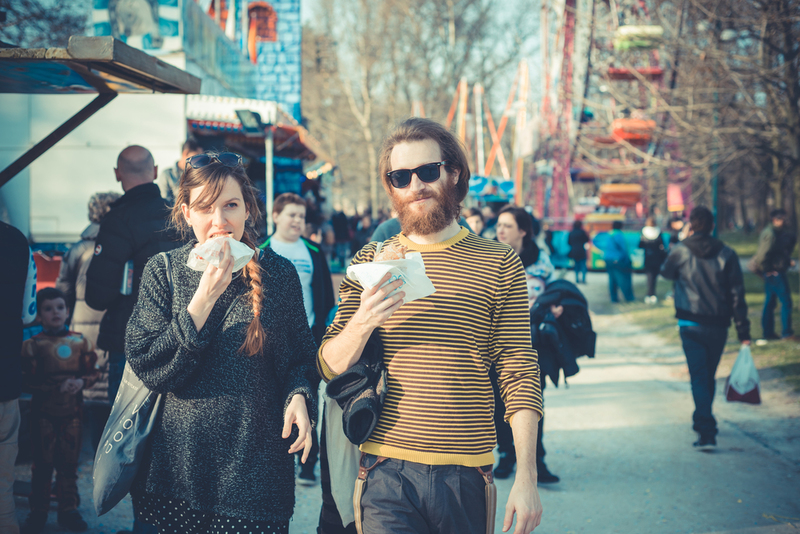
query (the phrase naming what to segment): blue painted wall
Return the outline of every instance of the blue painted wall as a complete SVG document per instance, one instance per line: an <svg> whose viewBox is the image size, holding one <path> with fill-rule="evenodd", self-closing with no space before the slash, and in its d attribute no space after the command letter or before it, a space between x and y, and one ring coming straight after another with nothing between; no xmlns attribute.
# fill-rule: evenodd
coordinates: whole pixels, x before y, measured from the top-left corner
<svg viewBox="0 0 800 534"><path fill-rule="evenodd" d="M257 92L256 98L278 102L284 110L297 120L301 121L301 43L302 35L300 15L300 0L271 0L270 5L275 9L277 16L277 42L264 42L259 44L257 71L258 71Z"/></svg>

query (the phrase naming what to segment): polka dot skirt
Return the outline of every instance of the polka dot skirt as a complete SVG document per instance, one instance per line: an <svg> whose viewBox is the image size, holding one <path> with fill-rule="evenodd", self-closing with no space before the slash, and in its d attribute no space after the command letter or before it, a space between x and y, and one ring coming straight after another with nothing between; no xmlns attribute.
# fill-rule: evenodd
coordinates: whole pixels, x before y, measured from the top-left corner
<svg viewBox="0 0 800 534"><path fill-rule="evenodd" d="M167 498L145 493L133 496L134 506L138 520L157 526L159 534L183 534L187 533L224 534L289 534L289 522L259 521L240 519L202 512L191 509L186 501Z"/></svg>

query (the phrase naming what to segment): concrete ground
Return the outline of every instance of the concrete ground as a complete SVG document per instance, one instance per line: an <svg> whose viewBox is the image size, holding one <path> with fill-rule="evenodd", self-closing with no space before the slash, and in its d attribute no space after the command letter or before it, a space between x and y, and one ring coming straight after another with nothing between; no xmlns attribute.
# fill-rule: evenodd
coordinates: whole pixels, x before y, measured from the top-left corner
<svg viewBox="0 0 800 534"><path fill-rule="evenodd" d="M654 332L647 332L609 307L606 274L590 272L587 286L581 286L592 305L594 326L599 335L596 359L580 359L581 372L557 389L549 383L545 395L546 413L544 441L549 469L561 477L559 484L539 487L545 513L537 533L697 533L760 534L800 532L800 399L777 380L762 381L762 405L754 406L726 402L721 391L728 369L720 368L714 410L719 424L718 449L710 454L692 450L695 435L691 428L692 401L682 348L665 344ZM91 500L91 451L81 466L82 513L95 533L111 533L131 525L131 508L127 500L103 518L93 516ZM295 514L290 534L314 534L320 507L320 489L318 485L309 488L298 486ZM501 531L505 503L514 479L498 481L497 533ZM17 497L19 520L27 516L27 499ZM17 480L29 480L29 465L17 466ZM47 532L58 532L53 511Z"/></svg>

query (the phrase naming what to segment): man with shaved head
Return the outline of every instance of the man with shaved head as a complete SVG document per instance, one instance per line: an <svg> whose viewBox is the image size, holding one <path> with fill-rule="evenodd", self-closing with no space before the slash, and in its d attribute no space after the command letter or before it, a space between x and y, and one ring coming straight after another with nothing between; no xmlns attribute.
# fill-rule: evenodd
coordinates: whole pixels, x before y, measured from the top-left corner
<svg viewBox="0 0 800 534"><path fill-rule="evenodd" d="M119 154L114 172L125 194L112 204L100 225L94 253L86 277L85 302L95 310L107 310L101 322L97 345L109 353L109 374L108 397L111 403L116 397L125 365L124 340L126 327L137 299L140 281L147 260L155 254L175 248L180 244L178 236L169 225L170 208L163 198L156 183L157 169L152 155L146 148L134 145L126 148ZM134 533L156 532L142 524L134 524Z"/></svg>

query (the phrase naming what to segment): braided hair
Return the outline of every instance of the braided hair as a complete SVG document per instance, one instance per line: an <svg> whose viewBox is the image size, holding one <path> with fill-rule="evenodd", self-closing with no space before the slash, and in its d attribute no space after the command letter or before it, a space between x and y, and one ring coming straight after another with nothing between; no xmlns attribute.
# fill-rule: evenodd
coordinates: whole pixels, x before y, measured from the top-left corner
<svg viewBox="0 0 800 534"><path fill-rule="evenodd" d="M187 164L180 179L171 216L174 225L185 239L191 235L191 230L183 215L181 205L186 205L194 209L203 209L212 205L220 196L228 178L234 179L241 189L246 209L250 216L247 220L241 242L251 248L256 249L257 234L253 221L261 219L261 211L258 205L256 191L242 166L229 167L215 160L207 165L195 169ZM261 322L264 296L263 295L262 270L256 253L244 268L243 276L250 288L250 296L254 317L248 326L245 339L239 350L250 356L255 356L262 352L266 339L266 333ZM191 202L191 190L198 187L205 187L198 198Z"/></svg>

